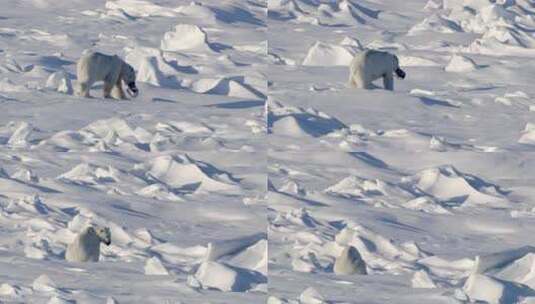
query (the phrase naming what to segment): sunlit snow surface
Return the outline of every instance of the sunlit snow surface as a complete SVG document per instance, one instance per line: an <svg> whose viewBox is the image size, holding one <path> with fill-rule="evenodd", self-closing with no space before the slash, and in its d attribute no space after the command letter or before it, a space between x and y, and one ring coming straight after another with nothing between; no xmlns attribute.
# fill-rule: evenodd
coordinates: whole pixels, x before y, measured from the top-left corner
<svg viewBox="0 0 535 304"><path fill-rule="evenodd" d="M41 303L264 303L267 296L267 223L265 207L266 179L266 134L264 107L266 96L266 5L259 1L207 1L203 2L126 0L92 1L7 0L1 3L0 25L0 285L0 302ZM85 49L120 55L136 69L140 95L134 100L119 101L102 99L102 85L98 83L91 92L93 99L78 98L68 88L76 88L75 62ZM64 260L65 247L89 223L111 227L111 246L102 245L99 263L70 263Z"/></svg>
<svg viewBox="0 0 535 304"><path fill-rule="evenodd" d="M535 4L528 0L363 0L229 0L215 1L143 0L4 0L0 12L0 287L0 302L15 303L451 303L535 303L535 247L530 247L535 231L534 180L535 110L533 80L535 49ZM76 97L75 62L87 49L119 55L136 69L140 94L135 100L117 101L102 98L102 83L93 86L91 99ZM395 91L383 91L381 80L373 90L348 89L348 64L352 57L368 47L396 53L408 78L395 80ZM99 263L70 263L64 260L65 247L89 224L109 226L113 244L102 247ZM348 245L356 249L365 265L367 275L335 275L333 264Z"/></svg>
<svg viewBox="0 0 535 304"><path fill-rule="evenodd" d="M269 251L269 303L463 303L477 300L492 303L530 303L535 295L533 253L532 242L534 230L533 187L535 129L533 107L534 36L533 32L535 12L533 1L483 1L461 0L401 1L388 0L340 1L270 0L268 18L269 95L268 99ZM367 91L347 88L349 59L364 48L379 49L396 53L407 76L405 80L395 79L395 92L382 90L382 80L376 81L377 89ZM367 265L368 275L337 275L333 273L333 262L347 245L355 247ZM506 250L514 251L488 257Z"/></svg>

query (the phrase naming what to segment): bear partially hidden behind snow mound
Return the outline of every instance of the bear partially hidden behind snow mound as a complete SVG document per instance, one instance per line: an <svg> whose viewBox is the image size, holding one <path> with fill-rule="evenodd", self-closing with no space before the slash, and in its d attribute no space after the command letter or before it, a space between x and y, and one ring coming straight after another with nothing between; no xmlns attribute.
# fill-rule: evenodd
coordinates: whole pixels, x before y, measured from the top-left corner
<svg viewBox="0 0 535 304"><path fill-rule="evenodd" d="M69 244L65 253L65 260L72 262L98 262L100 255L100 243L102 242L107 245L111 245L111 233L109 227L97 227L89 226L77 235L71 244Z"/></svg>
<svg viewBox="0 0 535 304"><path fill-rule="evenodd" d="M382 77L385 89L390 90L394 90L394 85L393 72L401 79L405 78L406 73L399 67L399 61L396 55L385 52L373 50L367 50L356 55L351 62L349 67L350 71L349 78L349 86L355 88L371 89L373 81Z"/></svg>
<svg viewBox="0 0 535 304"><path fill-rule="evenodd" d="M89 52L81 57L77 63L78 93L79 96L90 97L89 91L94 83L98 81L104 81L104 85L103 89L105 98L126 99L122 86L123 81L128 87L127 91L131 97L137 97L138 90L135 84L136 75L134 70L131 66L116 55L111 56L96 52Z"/></svg>

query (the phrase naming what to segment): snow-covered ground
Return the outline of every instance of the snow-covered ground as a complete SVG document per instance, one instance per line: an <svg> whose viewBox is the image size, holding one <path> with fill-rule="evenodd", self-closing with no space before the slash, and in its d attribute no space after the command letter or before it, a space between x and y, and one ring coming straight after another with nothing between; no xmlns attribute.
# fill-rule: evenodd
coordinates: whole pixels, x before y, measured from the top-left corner
<svg viewBox="0 0 535 304"><path fill-rule="evenodd" d="M535 167L534 86L535 2L523 0L494 1L463 0L399 1L395 0L329 1L269 1L268 25L269 89L268 103L269 245L269 303L461 303L479 300L494 303L531 303L535 302L534 248L522 248L533 244L535 192L533 186ZM348 65L353 55L365 48L381 49L397 54L407 75L405 80L396 80L394 92L382 90L382 81L377 81L378 90L347 89ZM348 244L356 247L367 265L367 275L335 275L332 270L335 259ZM490 257L486 255L519 248L524 249Z"/></svg>
<svg viewBox="0 0 535 304"><path fill-rule="evenodd" d="M264 303L267 295L267 222L265 208L266 178L266 141L264 105L267 94L266 77L266 8L262 1L206 1L192 4L188 1L100 0L7 0L1 3L0 22L0 285L0 302L34 303L171 303ZM134 100L119 101L103 99L101 83L92 90L92 100L72 95L70 88L76 86L75 63L85 49L119 55L136 68L140 95ZM88 223L111 227L112 242L109 247L101 243L101 260L97 263L71 263L64 260L65 248Z"/></svg>
<svg viewBox="0 0 535 304"><path fill-rule="evenodd" d="M15 303L355 303L535 303L535 247L531 247L535 228L535 149L535 90L532 85L535 68L535 2L528 0L224 0L212 1L166 0L2 0L0 18L0 302ZM103 99L101 83L93 87L91 99L76 97L75 62L87 49L120 56L137 70L138 98L122 101ZM395 53L408 77L395 80L395 91L383 91L381 80L373 90L348 89L348 65L354 55L369 47ZM64 260L66 246L89 224L111 227L111 246L102 245L99 263L75 263ZM353 245L366 267L365 274L337 275L333 270L335 259Z"/></svg>

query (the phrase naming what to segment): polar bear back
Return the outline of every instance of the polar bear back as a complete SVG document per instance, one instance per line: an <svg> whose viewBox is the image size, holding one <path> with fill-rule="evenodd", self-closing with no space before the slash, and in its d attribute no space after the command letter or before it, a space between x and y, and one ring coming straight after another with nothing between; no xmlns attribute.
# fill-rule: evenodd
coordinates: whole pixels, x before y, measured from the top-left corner
<svg viewBox="0 0 535 304"><path fill-rule="evenodd" d="M389 53L375 50L367 50L363 52L356 55L353 59L350 65L350 73L353 75L357 74L366 79L367 82L370 82L374 80L389 74L391 75L397 67L396 62L395 56Z"/></svg>
<svg viewBox="0 0 535 304"><path fill-rule="evenodd" d="M115 73L120 73L123 60L115 55L112 56L103 54L99 52L89 52L81 57L77 65L77 69L78 81L84 82L88 80L97 81L105 80L106 77L110 77L113 71L118 71ZM82 79L84 78L92 78L90 79ZM115 78L119 75L115 75L114 74Z"/></svg>

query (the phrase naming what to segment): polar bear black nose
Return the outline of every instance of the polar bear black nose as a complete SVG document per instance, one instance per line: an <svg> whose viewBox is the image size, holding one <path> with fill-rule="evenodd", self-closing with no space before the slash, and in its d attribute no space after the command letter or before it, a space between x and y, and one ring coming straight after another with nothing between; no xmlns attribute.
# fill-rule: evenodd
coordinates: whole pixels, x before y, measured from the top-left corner
<svg viewBox="0 0 535 304"><path fill-rule="evenodd" d="M406 73L401 69L399 68L395 70L396 75L402 79L404 79L406 77Z"/></svg>
<svg viewBox="0 0 535 304"><path fill-rule="evenodd" d="M134 93L138 91L138 90L134 82L130 82L129 84L128 82L128 86Z"/></svg>

